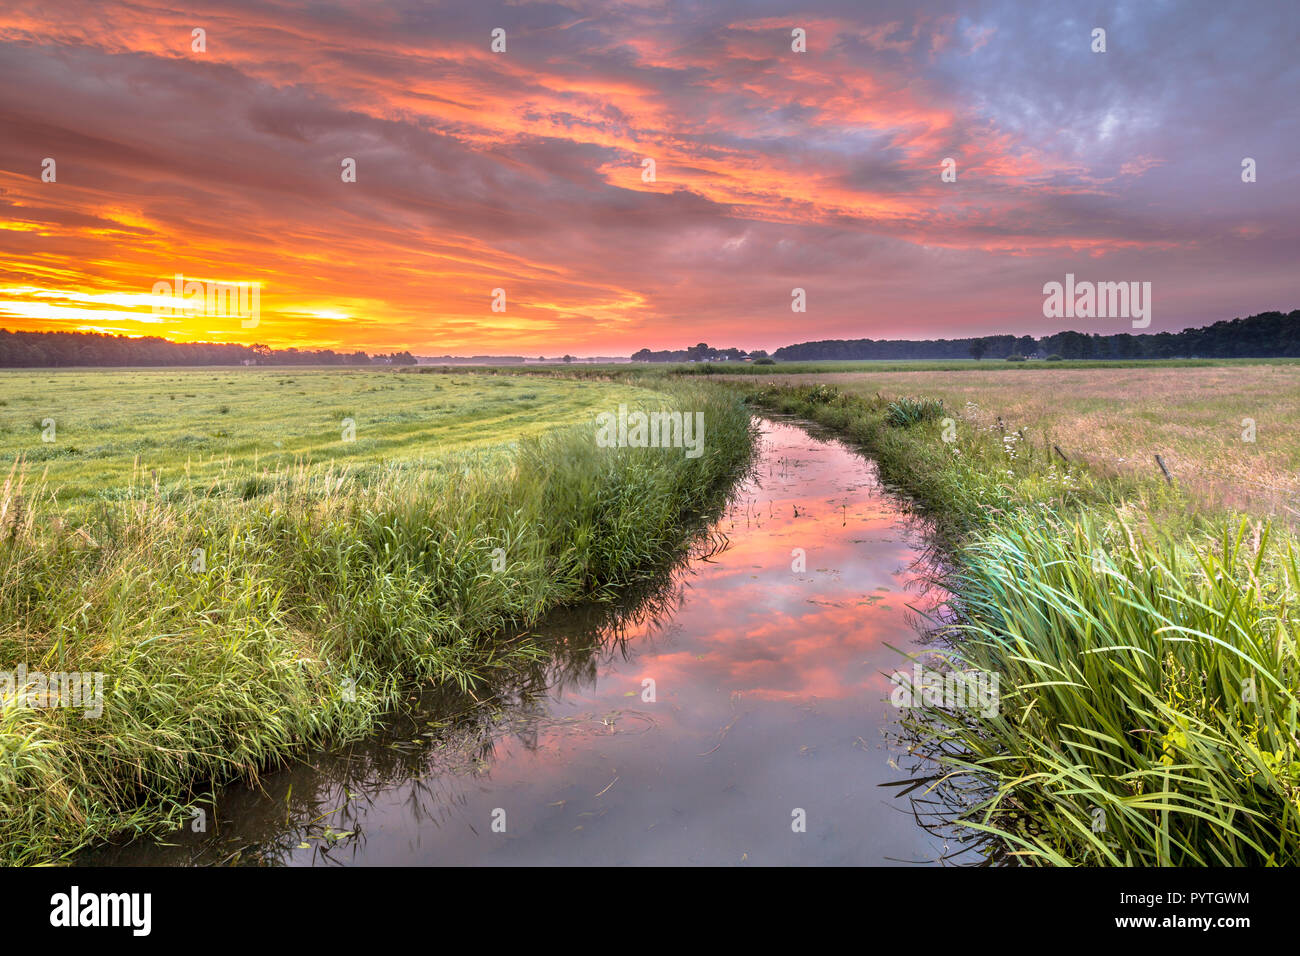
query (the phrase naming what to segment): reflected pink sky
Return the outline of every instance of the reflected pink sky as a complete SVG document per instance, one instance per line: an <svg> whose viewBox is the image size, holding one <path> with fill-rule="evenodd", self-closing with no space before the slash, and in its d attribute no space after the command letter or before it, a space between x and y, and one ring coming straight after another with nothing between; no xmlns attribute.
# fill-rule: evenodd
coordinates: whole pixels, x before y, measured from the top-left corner
<svg viewBox="0 0 1300 956"><path fill-rule="evenodd" d="M407 772L372 783L349 768L392 763L392 749L412 742L373 740L342 754L322 755L262 781L264 791L232 790L222 797L222 842L200 854L228 855L230 847L278 836L265 859L297 866L330 863L399 864L873 864L934 861L942 852L941 840L915 825L910 802L879 786L907 778L885 733L899 715L888 703L888 672L911 667L901 651L917 651L916 615L907 605L930 607L939 595L919 591L920 532L879 488L873 465L838 444L817 440L796 426L765 422L760 465L716 526L730 538L729 548L682 570L676 609L602 647L594 679L567 683L507 714L494 733L490 753L449 760L441 743L413 752ZM149 863L188 858L189 849L128 848L114 862ZM324 810L330 826L356 834L328 849L315 834ZM794 548L806 551L806 571L791 570ZM791 831L794 810L807 813L807 831ZM656 701L642 700L644 678L655 680ZM492 817L500 811L508 822L505 833L492 832ZM560 620L556 639L573 636ZM286 827L286 805L297 807Z"/></svg>

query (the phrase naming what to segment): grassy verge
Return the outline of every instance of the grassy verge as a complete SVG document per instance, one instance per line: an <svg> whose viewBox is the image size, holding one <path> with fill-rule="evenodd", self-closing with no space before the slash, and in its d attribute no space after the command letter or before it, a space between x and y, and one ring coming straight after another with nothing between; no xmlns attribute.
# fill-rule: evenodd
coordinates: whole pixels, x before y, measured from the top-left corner
<svg viewBox="0 0 1300 956"><path fill-rule="evenodd" d="M305 748L365 734L413 680L472 687L487 671L538 653L526 640L503 640L559 605L601 596L643 580L683 548L697 519L717 506L753 452L749 417L734 396L683 386L661 397L665 404L705 414L704 454L688 459L681 449L598 449L592 424L540 431L489 457L464 450L411 462L307 464L258 471L252 485L237 480L137 489L119 501L105 496L69 511L16 461L0 495L0 661L44 673L103 673L103 715L88 719L81 709L22 707L12 698L0 711L0 860L22 864L63 858L89 841L119 832L181 826L194 794L242 774L249 777Z"/></svg>
<svg viewBox="0 0 1300 956"><path fill-rule="evenodd" d="M1001 706L992 714L929 703L910 710L903 724L914 746L944 766L942 788L974 796L971 805L953 809L959 823L999 856L1030 864L1165 865L1279 865L1300 863L1300 683L1295 612L1300 585L1294 539L1240 514L1197 512L1176 484L1129 475L1098 475L1001 426L978 426L943 406L853 395L820 385L748 387L748 399L765 408L811 418L857 442L879 462L882 475L936 521L947 547L953 618L939 633L950 667L997 675Z"/></svg>

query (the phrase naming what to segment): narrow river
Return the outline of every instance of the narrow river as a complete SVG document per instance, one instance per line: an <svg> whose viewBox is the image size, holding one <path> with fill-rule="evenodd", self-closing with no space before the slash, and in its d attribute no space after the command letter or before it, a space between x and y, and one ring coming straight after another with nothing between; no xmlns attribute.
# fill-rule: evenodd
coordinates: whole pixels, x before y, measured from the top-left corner
<svg viewBox="0 0 1300 956"><path fill-rule="evenodd" d="M613 613L588 611L562 616L537 634L551 657L528 673L506 678L493 705L443 697L424 700L381 735L264 776L258 788L231 786L205 812L204 833L188 827L161 843L140 840L88 854L83 863L140 865L202 863L301 865L778 864L868 865L934 863L945 853L942 839L916 823L911 800L894 785L911 775L886 733L899 714L890 704L888 674L909 666L901 651L920 650L915 609L933 604L921 585L923 532L881 487L872 463L791 423L762 421L761 456L753 477L740 486L705 546L646 602Z"/></svg>

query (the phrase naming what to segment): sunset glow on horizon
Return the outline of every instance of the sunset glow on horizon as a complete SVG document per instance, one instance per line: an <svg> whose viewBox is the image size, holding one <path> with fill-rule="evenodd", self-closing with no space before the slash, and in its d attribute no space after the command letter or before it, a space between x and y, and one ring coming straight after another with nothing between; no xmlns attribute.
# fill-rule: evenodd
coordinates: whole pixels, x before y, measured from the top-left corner
<svg viewBox="0 0 1300 956"><path fill-rule="evenodd" d="M1044 319L1042 285L1065 277L1152 283L1152 333L1267 311L1295 309L1298 191L1288 147L1296 138L1294 43L1300 12L1284 5L1108 3L1079 14L1072 5L837 0L786 7L771 3L539 2L333 4L140 2L7 3L0 14L0 328L160 335L172 340L438 354L613 355L696 344L755 349L826 338L938 338L992 333L1127 332L1125 321ZM251 327L228 315L159 315L155 285L175 277L259 287L261 317ZM1209 68L1230 36L1236 64L1231 81ZM791 312L791 289L807 290L807 313ZM1106 53L1089 50L1094 27L1107 29ZM1241 181L1243 157L1258 163L1258 182ZM806 53L791 49L794 29L806 31ZM944 159L955 160L956 182L940 179ZM505 52L491 50L495 29L505 30ZM505 311L493 311L494 289L505 290ZM356 182L340 174L355 159Z"/></svg>

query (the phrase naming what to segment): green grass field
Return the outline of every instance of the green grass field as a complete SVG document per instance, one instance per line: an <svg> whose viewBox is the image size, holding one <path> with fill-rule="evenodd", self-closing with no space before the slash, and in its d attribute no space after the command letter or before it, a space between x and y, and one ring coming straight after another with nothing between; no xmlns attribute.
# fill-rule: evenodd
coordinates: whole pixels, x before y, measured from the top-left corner
<svg viewBox="0 0 1300 956"><path fill-rule="evenodd" d="M413 376L384 370L238 368L220 369L0 371L0 464L8 468L20 455L28 464L31 479L41 477L60 503L126 496L157 481L163 489L236 484L301 463L364 466L395 462L413 465L454 451L492 453L557 426L587 421L621 401L647 400L652 394L635 386L466 375ZM344 419L355 422L354 440L344 441ZM54 419L53 441L43 441L46 419Z"/></svg>

